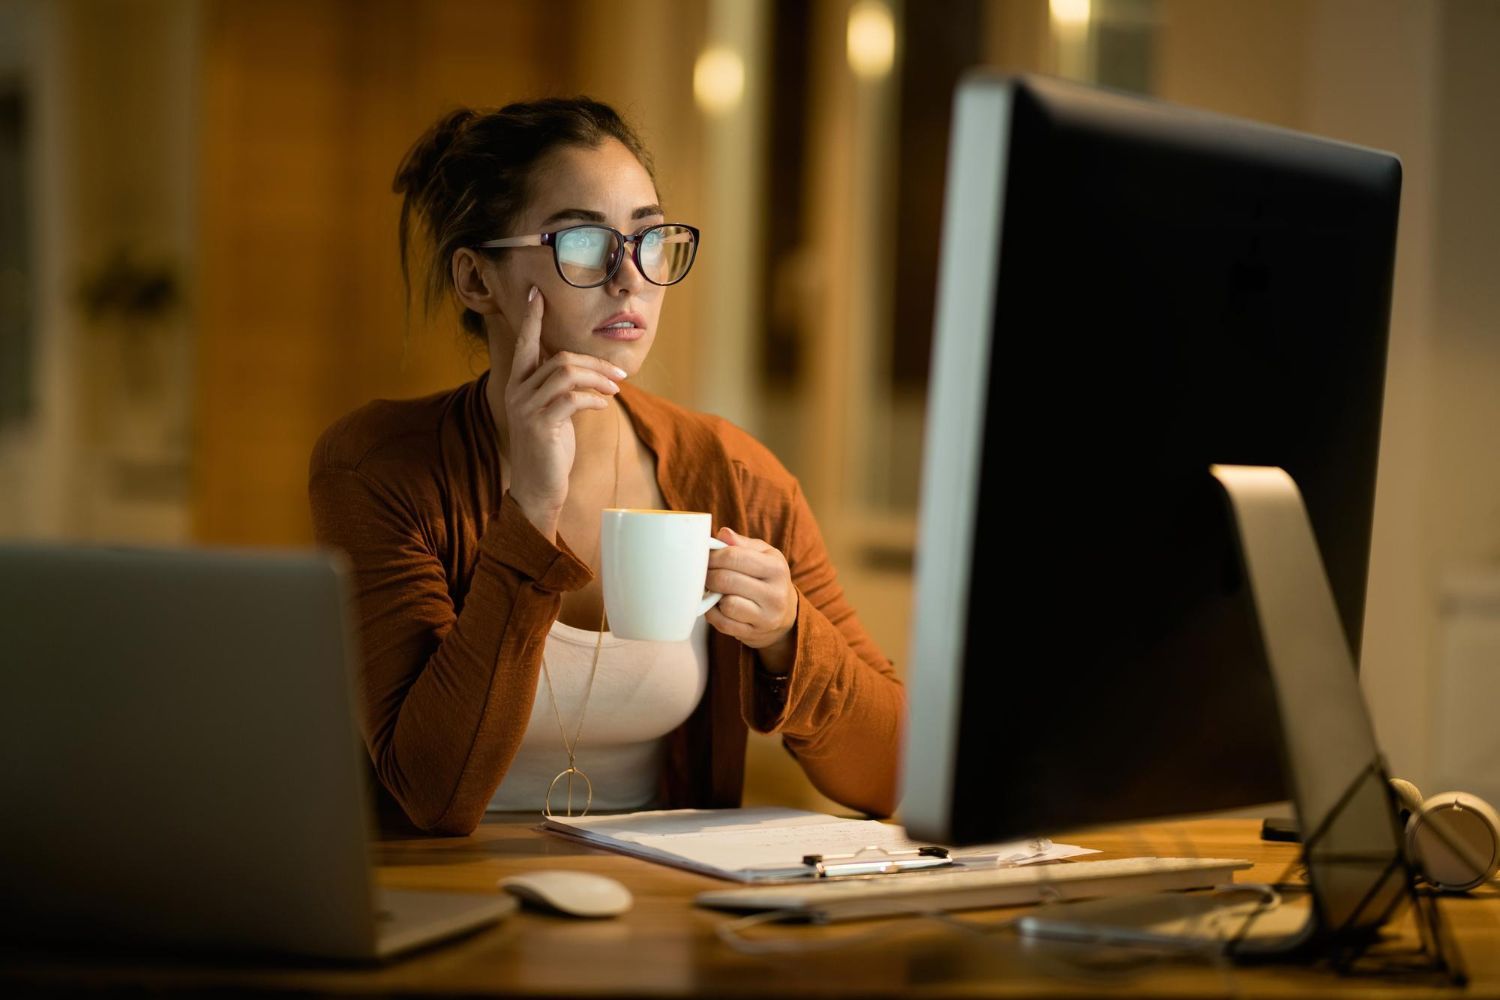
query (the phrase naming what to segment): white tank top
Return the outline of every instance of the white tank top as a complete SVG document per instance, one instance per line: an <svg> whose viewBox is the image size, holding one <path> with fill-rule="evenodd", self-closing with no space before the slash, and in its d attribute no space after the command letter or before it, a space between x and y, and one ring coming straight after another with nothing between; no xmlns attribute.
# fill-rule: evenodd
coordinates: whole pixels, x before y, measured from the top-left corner
<svg viewBox="0 0 1500 1000"><path fill-rule="evenodd" d="M618 638L608 631L603 634L597 673L577 749L577 765L593 782L592 810L645 808L657 795L665 737L689 718L705 692L708 669L708 624L700 616L687 642L651 642ZM567 766L567 754L543 673L540 677L528 725L516 756L489 805L490 810L541 812L550 782ZM545 661L556 690L557 704L570 741L576 732L599 633L554 622L545 644ZM551 800L554 813L566 812L566 780L559 782ZM581 812L587 796L583 782L574 779L574 814Z"/></svg>

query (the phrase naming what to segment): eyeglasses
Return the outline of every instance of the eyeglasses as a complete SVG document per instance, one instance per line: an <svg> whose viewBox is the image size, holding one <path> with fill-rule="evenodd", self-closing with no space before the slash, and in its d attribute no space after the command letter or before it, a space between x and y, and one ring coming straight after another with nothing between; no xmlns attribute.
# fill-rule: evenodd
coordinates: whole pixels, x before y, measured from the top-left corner
<svg viewBox="0 0 1500 1000"><path fill-rule="evenodd" d="M551 246L558 274L569 284L580 288L598 287L612 280L620 269L626 247L630 247L636 267L647 281L662 286L674 285L686 276L694 261L699 239L699 229L681 224L658 224L628 236L610 227L595 225L574 226L548 233L491 240L477 245L481 249L533 246Z"/></svg>

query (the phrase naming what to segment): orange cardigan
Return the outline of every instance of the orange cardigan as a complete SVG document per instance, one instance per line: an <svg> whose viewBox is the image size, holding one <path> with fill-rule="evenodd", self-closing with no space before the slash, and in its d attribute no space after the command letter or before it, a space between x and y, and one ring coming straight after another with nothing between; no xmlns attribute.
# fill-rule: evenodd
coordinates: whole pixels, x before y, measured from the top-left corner
<svg viewBox="0 0 1500 1000"><path fill-rule="evenodd" d="M311 456L309 493L315 534L320 544L345 551L352 563L365 665L358 682L362 731L379 783L417 827L430 832L467 834L477 826L519 747L530 716L545 637L560 611L561 593L585 585L593 575L560 538L554 546L500 490L499 455L485 392L487 374L454 390L413 401L373 401L326 429ZM795 661L786 683L774 684L739 641L711 630L707 692L691 717L668 737L658 804L664 807L733 807L741 801L747 728L777 733L821 792L855 809L883 817L894 810L898 748L905 708L904 688L843 595L817 525L796 481L764 446L723 419L687 411L628 385L617 396L645 445L656 455L660 490L669 508L712 512L714 525L766 540L786 555L798 594Z"/></svg>

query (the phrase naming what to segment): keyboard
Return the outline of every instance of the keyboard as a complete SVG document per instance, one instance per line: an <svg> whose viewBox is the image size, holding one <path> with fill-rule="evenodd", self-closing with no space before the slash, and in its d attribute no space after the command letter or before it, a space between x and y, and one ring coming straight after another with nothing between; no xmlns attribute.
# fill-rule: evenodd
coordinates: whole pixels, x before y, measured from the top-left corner
<svg viewBox="0 0 1500 1000"><path fill-rule="evenodd" d="M820 923L891 915L1025 905L1052 900L1079 899L1164 891L1208 888L1232 882L1234 873L1252 866L1244 859L1139 857L1135 858L991 868L957 868L838 879L816 879L795 884L707 891L696 895L695 902L703 907L741 912L779 911Z"/></svg>

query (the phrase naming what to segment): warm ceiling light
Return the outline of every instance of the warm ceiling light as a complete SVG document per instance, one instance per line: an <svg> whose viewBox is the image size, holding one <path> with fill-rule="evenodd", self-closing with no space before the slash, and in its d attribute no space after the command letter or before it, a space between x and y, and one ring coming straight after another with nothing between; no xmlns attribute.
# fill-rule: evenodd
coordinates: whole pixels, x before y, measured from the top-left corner
<svg viewBox="0 0 1500 1000"><path fill-rule="evenodd" d="M1052 20L1061 28L1077 28L1086 26L1090 22L1091 12L1091 0L1050 0L1050 13Z"/></svg>
<svg viewBox="0 0 1500 1000"><path fill-rule="evenodd" d="M848 62L854 73L864 79L875 79L888 75L893 64L895 49L895 28L890 9L878 0L860 0L851 7L847 24L846 45Z"/></svg>
<svg viewBox="0 0 1500 1000"><path fill-rule="evenodd" d="M694 94L698 106L706 113L716 115L728 113L738 107L744 93L745 75L743 60L737 52L725 46L713 46L703 51L696 60L693 77Z"/></svg>

